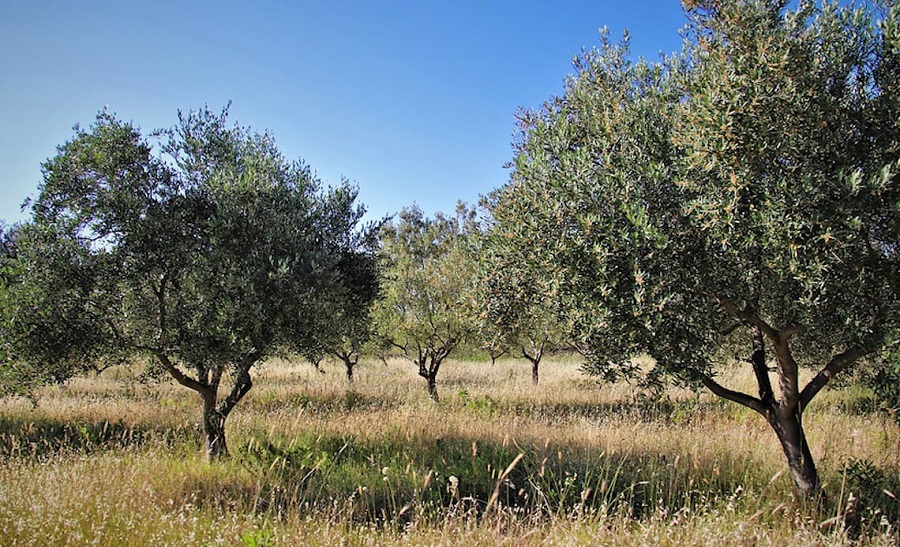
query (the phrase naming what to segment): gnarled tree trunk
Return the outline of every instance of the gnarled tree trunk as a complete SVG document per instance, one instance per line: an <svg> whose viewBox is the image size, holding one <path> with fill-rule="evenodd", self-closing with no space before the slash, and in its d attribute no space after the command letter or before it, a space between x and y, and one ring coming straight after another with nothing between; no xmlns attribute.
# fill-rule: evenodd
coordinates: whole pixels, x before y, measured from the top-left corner
<svg viewBox="0 0 900 547"><path fill-rule="evenodd" d="M792 477L797 488L806 496L812 496L820 487L818 473L803 430L800 412L785 412L778 408L769 413L769 422L778 437L787 460Z"/></svg>
<svg viewBox="0 0 900 547"><path fill-rule="evenodd" d="M427 391L432 401L438 404L439 400L436 378L441 365L443 361L450 353L457 343L452 340L447 345L436 348L418 346L414 355L407 347L393 344L402 350L405 357L410 361L417 366L419 376L426 380L427 384Z"/></svg>
<svg viewBox="0 0 900 547"><path fill-rule="evenodd" d="M257 361L258 356L254 354L247 355L236 367L234 384L230 392L220 404L218 400L218 390L225 366L216 366L195 378L186 375L162 352L157 352L157 358L167 372L180 384L198 393L202 401L202 422L205 440L206 455L209 461L229 456L225 430L225 421L235 406L252 389L252 380L248 370Z"/></svg>
<svg viewBox="0 0 900 547"><path fill-rule="evenodd" d="M810 402L835 374L839 373L870 351L861 347L853 347L833 356L829 361L801 391L798 382L798 368L789 346L789 339L803 329L795 324L779 329L773 328L750 310L741 310L729 302L723 302L723 306L730 315L750 326L753 351L749 361L753 367L759 390L759 398L725 388L707 375L701 374L700 379L714 394L752 409L764 416L776 434L787 460L793 481L800 492L809 497L814 496L820 488L819 476L802 426L802 414ZM775 398L766 363L765 344L767 340L773 347L780 390L779 399Z"/></svg>
<svg viewBox="0 0 900 547"><path fill-rule="evenodd" d="M433 375L430 375L426 378L427 382L427 390L430 397L434 403L439 403L439 396L437 388L436 379Z"/></svg>
<svg viewBox="0 0 900 547"><path fill-rule="evenodd" d="M439 403L439 397L437 388L436 377L441 363L440 360L436 361L433 357L430 361L423 357L421 362L419 364L419 369L418 374L427 381L427 391L431 400L435 403Z"/></svg>
<svg viewBox="0 0 900 547"><path fill-rule="evenodd" d="M354 368L358 363L360 358L358 353L353 353L340 351L336 351L334 354L345 364L345 372L349 388L352 388L354 384Z"/></svg>
<svg viewBox="0 0 900 547"><path fill-rule="evenodd" d="M544 340L539 345L532 340L530 343L532 350L530 354L524 346L521 349L522 356L532 364L532 384L536 386L539 384L539 367L544 351L546 343Z"/></svg>

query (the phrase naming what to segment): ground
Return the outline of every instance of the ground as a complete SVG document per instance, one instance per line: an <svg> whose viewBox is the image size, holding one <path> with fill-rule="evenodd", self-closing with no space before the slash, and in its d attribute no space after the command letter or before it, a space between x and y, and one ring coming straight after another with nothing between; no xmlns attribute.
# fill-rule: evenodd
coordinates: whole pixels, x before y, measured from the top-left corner
<svg viewBox="0 0 900 547"><path fill-rule="evenodd" d="M6 544L143 544L234 545L354 544L519 545L849 544L896 545L900 539L900 426L862 390L847 388L824 392L805 415L809 439L825 484L823 499L809 502L796 496L777 440L759 415L706 394L673 389L661 400L640 396L629 385L601 385L582 375L574 358L558 357L542 364L541 386L531 386L530 364L523 361L449 361L438 378L442 402L433 405L414 367L402 361L361 363L351 392L339 363L325 363L323 375L300 360L271 360L256 373L254 388L227 421L231 459L212 463L204 461L197 395L168 381L148 384L136 381L137 369L121 368L42 390L36 408L26 399L0 400L0 536ZM751 389L753 378L741 372L729 387Z"/></svg>

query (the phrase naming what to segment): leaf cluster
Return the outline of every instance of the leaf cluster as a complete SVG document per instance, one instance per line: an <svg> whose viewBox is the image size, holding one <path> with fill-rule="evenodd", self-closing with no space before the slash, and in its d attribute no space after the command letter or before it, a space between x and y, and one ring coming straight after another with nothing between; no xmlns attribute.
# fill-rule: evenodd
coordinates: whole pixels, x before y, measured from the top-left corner
<svg viewBox="0 0 900 547"><path fill-rule="evenodd" d="M474 262L470 253L469 237L477 228L475 210L459 203L455 217L438 213L432 218L427 217L416 205L403 209L396 220L387 223L381 228L379 249L383 262L383 297L374 308L373 317L379 335L409 355L426 352L448 353L467 338L472 331L471 308L472 303L468 296L473 280Z"/></svg>

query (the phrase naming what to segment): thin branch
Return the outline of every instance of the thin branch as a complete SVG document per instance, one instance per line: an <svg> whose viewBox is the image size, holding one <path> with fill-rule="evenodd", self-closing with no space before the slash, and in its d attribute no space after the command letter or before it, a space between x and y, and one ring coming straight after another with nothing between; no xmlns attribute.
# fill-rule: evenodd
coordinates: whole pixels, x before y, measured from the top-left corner
<svg viewBox="0 0 900 547"><path fill-rule="evenodd" d="M399 344L395 342L391 339L387 339L388 343L392 346L400 350L403 357L415 364L417 364L417 361L409 355L408 346ZM383 360L387 366L387 359L383 359Z"/></svg>
<svg viewBox="0 0 900 547"><path fill-rule="evenodd" d="M158 289L154 289L155 296L157 297L158 307L158 338L161 343L165 343L167 331L167 308L165 299L166 287L168 277L164 274L160 277Z"/></svg>

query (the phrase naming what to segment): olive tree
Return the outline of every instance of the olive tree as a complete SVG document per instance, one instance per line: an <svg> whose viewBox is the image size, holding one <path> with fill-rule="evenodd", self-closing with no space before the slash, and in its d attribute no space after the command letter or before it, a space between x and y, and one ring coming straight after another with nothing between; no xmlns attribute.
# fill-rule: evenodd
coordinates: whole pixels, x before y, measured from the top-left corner
<svg viewBox="0 0 900 547"><path fill-rule="evenodd" d="M397 220L385 224L381 230L380 249L383 261L382 287L383 295L374 308L373 315L378 334L418 368L418 374L426 380L429 396L438 402L437 375L443 362L473 331L468 294L474 274L473 262L468 248L468 236L475 228L475 211L460 204L452 217L439 213L428 219L417 206L402 209Z"/></svg>
<svg viewBox="0 0 900 547"><path fill-rule="evenodd" d="M158 146L134 127L103 110L89 129L76 128L75 137L59 147L57 155L43 165L44 176L29 224L21 227L16 259L22 266L6 307L13 321L15 359L60 370L60 378L101 361L118 362L148 357L180 384L196 392L202 401L202 420L208 457L227 456L225 419L252 387L252 368L278 350L300 350L315 339L319 313L326 311L327 297L342 280L342 267L353 251L353 231L363 212L356 202L356 190L345 184L326 190L303 163L285 160L269 134L259 134L228 122L227 109L218 115L206 109L179 115L179 123L170 130L154 133Z"/></svg>
<svg viewBox="0 0 900 547"><path fill-rule="evenodd" d="M547 265L544 284L558 287L578 344L590 349L589 371L599 374L633 374L630 358L644 352L655 358L657 379L672 377L702 384L718 396L753 409L765 418L778 437L797 488L808 495L819 488L819 478L802 423L803 412L831 378L855 364L862 367L886 347L897 326L900 297L900 204L897 87L900 7L886 7L877 23L870 11L806 2L790 11L785 0L711 0L684 3L688 20L683 54L655 63L629 60L627 41L612 45L604 35L602 46L580 56L563 94L548 101L540 110L521 113L521 131L511 181L494 195L494 217L521 226L507 231L528 250L536 239L545 243L534 258ZM747 359L757 381L757 394L743 393L729 387L720 365L732 359ZM798 370L802 364L814 368L812 379L801 387Z"/></svg>
<svg viewBox="0 0 900 547"><path fill-rule="evenodd" d="M554 278L545 270L553 265L535 259L545 242L537 241L523 245L526 234L519 233L518 210L514 202L507 202L505 208L491 207L490 198L484 204L498 216L490 220L485 229L476 233L472 243L476 269L472 302L481 345L488 350L493 361L496 355L505 353L526 359L531 365L531 376L533 385L539 384L539 368L545 354L559 346L565 339L563 312Z"/></svg>
<svg viewBox="0 0 900 547"><path fill-rule="evenodd" d="M316 340L307 346L311 348L311 361L318 356L332 355L343 363L348 384L352 389L354 382L354 372L364 352L371 344L375 336L371 313L381 294L379 264L376 248L378 232L382 223L373 223L354 235L357 239L348 246L349 251L342 256L337 270L340 276L339 282L332 283L325 297L324 308L319 316L319 328L315 330Z"/></svg>

